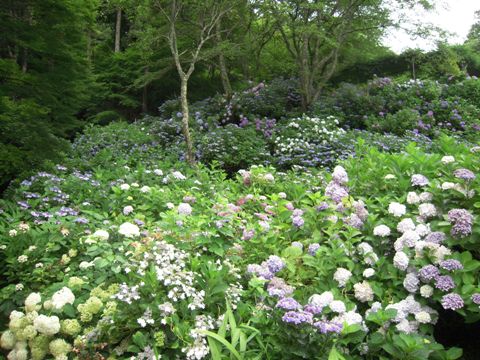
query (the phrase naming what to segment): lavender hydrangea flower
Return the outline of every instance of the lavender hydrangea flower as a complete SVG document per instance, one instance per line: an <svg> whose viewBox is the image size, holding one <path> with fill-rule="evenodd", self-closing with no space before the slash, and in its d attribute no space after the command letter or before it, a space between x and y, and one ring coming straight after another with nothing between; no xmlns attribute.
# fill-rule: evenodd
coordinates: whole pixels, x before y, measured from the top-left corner
<svg viewBox="0 0 480 360"><path fill-rule="evenodd" d="M480 305L480 293L476 293L472 295L471 298L473 302L474 303L478 305Z"/></svg>
<svg viewBox="0 0 480 360"><path fill-rule="evenodd" d="M316 208L316 209L319 213L320 212L325 210L329 208L329 207L328 203L324 202L320 203Z"/></svg>
<svg viewBox="0 0 480 360"><path fill-rule="evenodd" d="M346 188L343 186L335 182L330 182L327 186L325 190L325 195L331 199L336 203L340 203L341 202L343 198L348 196L348 192Z"/></svg>
<svg viewBox="0 0 480 360"><path fill-rule="evenodd" d="M461 262L455 259L449 259L440 262L440 267L445 270L450 271L460 270L463 269L463 266Z"/></svg>
<svg viewBox="0 0 480 360"><path fill-rule="evenodd" d="M315 256L320 247L320 244L316 243L312 244L310 244L308 248L308 252L311 256Z"/></svg>
<svg viewBox="0 0 480 360"><path fill-rule="evenodd" d="M297 310L301 308L301 305L294 299L290 297L286 297L279 300L276 305L276 308L280 308L286 310Z"/></svg>
<svg viewBox="0 0 480 360"><path fill-rule="evenodd" d="M448 309L452 310L456 310L461 308L464 306L464 302L460 295L459 295L455 293L451 293L443 296L441 300L441 303L444 309L448 310Z"/></svg>
<svg viewBox="0 0 480 360"><path fill-rule="evenodd" d="M304 306L304 311L310 313L314 315L319 314L323 311L323 307L318 305L310 304L308 304Z"/></svg>
<svg viewBox="0 0 480 360"><path fill-rule="evenodd" d="M464 237L470 235L472 231L473 217L467 210L463 209L453 209L448 212L448 219L453 225L451 229L451 235L455 237Z"/></svg>
<svg viewBox="0 0 480 360"><path fill-rule="evenodd" d="M432 265L426 265L419 270L419 278L424 282L428 282L438 277L440 273L439 274L439 270L436 266Z"/></svg>
<svg viewBox="0 0 480 360"><path fill-rule="evenodd" d="M421 187L429 185L429 181L424 175L418 174L413 174L411 178L411 182L412 186L419 186Z"/></svg>
<svg viewBox="0 0 480 360"><path fill-rule="evenodd" d="M453 280L450 276L446 275L442 276L438 276L435 280L435 287L443 291L448 291L454 288L455 286L455 284Z"/></svg>
<svg viewBox="0 0 480 360"><path fill-rule="evenodd" d="M275 278L272 278L267 287L267 291L270 296L275 296L279 298L284 298L292 294L294 290L294 288L285 283L286 282L282 279L277 277L273 277Z"/></svg>
<svg viewBox="0 0 480 360"><path fill-rule="evenodd" d="M292 216L292 224L296 227L302 227L304 224L304 219L300 216Z"/></svg>
<svg viewBox="0 0 480 360"><path fill-rule="evenodd" d="M476 176L475 175L473 172L467 169L462 168L454 171L454 173L453 173L456 178L462 179L468 181L474 180Z"/></svg>
<svg viewBox="0 0 480 360"><path fill-rule="evenodd" d="M302 250L303 250L303 244L297 241L295 241L291 243L292 248L293 247L296 247Z"/></svg>
<svg viewBox="0 0 480 360"><path fill-rule="evenodd" d="M425 241L428 242L436 244L440 244L446 239L446 235L442 232L432 232L426 236Z"/></svg>
<svg viewBox="0 0 480 360"><path fill-rule="evenodd" d="M337 334L341 332L343 328L343 325L339 323L335 322L323 321L319 321L315 323L314 322L313 326L318 329L320 333L325 334L329 333L329 332L333 333L337 333Z"/></svg>
<svg viewBox="0 0 480 360"><path fill-rule="evenodd" d="M285 264L283 260L279 257L275 255L271 255L267 260L265 263L268 268L270 271L271 272L275 274L276 273L283 269L285 266Z"/></svg>
<svg viewBox="0 0 480 360"><path fill-rule="evenodd" d="M297 325L304 323L305 323L309 324L313 322L313 316L311 313L298 311L289 311L283 315L282 319L285 323Z"/></svg>

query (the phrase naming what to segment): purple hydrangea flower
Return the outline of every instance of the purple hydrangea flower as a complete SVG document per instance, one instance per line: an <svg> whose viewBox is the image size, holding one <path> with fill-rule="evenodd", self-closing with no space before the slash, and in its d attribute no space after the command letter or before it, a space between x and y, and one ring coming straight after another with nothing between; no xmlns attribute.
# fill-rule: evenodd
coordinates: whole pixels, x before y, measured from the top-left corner
<svg viewBox="0 0 480 360"><path fill-rule="evenodd" d="M471 298L474 303L480 305L480 293L476 293L472 295Z"/></svg>
<svg viewBox="0 0 480 360"><path fill-rule="evenodd" d="M292 248L293 247L296 247L302 250L303 250L303 244L297 241L295 241L291 243Z"/></svg>
<svg viewBox="0 0 480 360"><path fill-rule="evenodd" d="M340 203L341 202L343 198L348 196L348 192L346 188L343 186L337 183L332 181L327 186L325 190L325 195L330 198L336 203Z"/></svg>
<svg viewBox="0 0 480 360"><path fill-rule="evenodd" d="M329 208L329 207L328 203L324 202L320 203L316 208L316 209L319 213L320 212L325 210Z"/></svg>
<svg viewBox="0 0 480 360"><path fill-rule="evenodd" d="M283 269L285 266L285 264L283 260L279 257L275 255L271 255L267 260L265 263L271 273L275 274L276 273Z"/></svg>
<svg viewBox="0 0 480 360"><path fill-rule="evenodd" d="M277 277L273 277L275 278L272 278L267 287L267 291L270 296L275 296L279 298L283 298L292 294L294 290L294 288L285 283L286 282L282 279Z"/></svg>
<svg viewBox="0 0 480 360"><path fill-rule="evenodd" d="M318 329L320 333L325 334L329 333L330 332L335 333L339 333L342 331L343 325L339 323L335 322L323 321L319 321L315 323L314 322L313 326Z"/></svg>
<svg viewBox="0 0 480 360"><path fill-rule="evenodd" d="M463 266L461 262L455 259L449 259L440 262L440 267L445 270L450 271L459 270L463 269Z"/></svg>
<svg viewBox="0 0 480 360"><path fill-rule="evenodd" d="M428 282L432 280L432 279L436 279L439 275L439 269L435 266L430 264L425 266L420 269L418 274L420 279L424 282Z"/></svg>
<svg viewBox="0 0 480 360"><path fill-rule="evenodd" d="M413 174L411 178L411 182L412 186L419 186L421 187L429 185L429 181L424 175L418 174Z"/></svg>
<svg viewBox="0 0 480 360"><path fill-rule="evenodd" d="M245 241L247 241L251 239L255 235L255 231L253 229L249 230L245 229L243 231L242 237L241 239Z"/></svg>
<svg viewBox="0 0 480 360"><path fill-rule="evenodd" d="M283 315L282 320L286 323L298 325L303 323L307 323L309 324L313 322L313 315L309 313L305 312L297 311L289 311Z"/></svg>
<svg viewBox="0 0 480 360"><path fill-rule="evenodd" d="M451 293L443 296L441 300L441 303L444 309L449 310L447 309L456 310L461 308L464 306L464 302L460 295L459 295L455 293Z"/></svg>
<svg viewBox="0 0 480 360"><path fill-rule="evenodd" d="M320 244L316 243L312 244L310 244L308 248L308 252L311 256L315 256L320 247Z"/></svg>
<svg viewBox="0 0 480 360"><path fill-rule="evenodd" d="M313 315L319 314L323 311L323 307L318 305L308 304L304 306L304 311L312 314Z"/></svg>
<svg viewBox="0 0 480 360"><path fill-rule="evenodd" d="M435 287L443 291L448 291L454 288L455 286L455 284L453 280L450 276L446 275L444 276L437 276L437 278L435 280Z"/></svg>
<svg viewBox="0 0 480 360"><path fill-rule="evenodd" d="M301 309L301 305L293 298L289 297L284 297L286 298L282 298L277 302L276 307L276 308L280 308L286 310L296 310Z"/></svg>
<svg viewBox="0 0 480 360"><path fill-rule="evenodd" d="M475 175L473 172L467 169L462 168L454 171L454 173L453 173L456 178L462 179L468 181L474 180L476 176Z"/></svg>
<svg viewBox="0 0 480 360"><path fill-rule="evenodd" d="M455 237L464 237L470 235L472 231L473 217L467 210L463 209L453 209L448 212L448 219L453 225L451 229L451 235Z"/></svg>
<svg viewBox="0 0 480 360"><path fill-rule="evenodd" d="M428 242L437 244L441 244L446 238L446 235L442 232L432 232L426 236L425 241Z"/></svg>
<svg viewBox="0 0 480 360"><path fill-rule="evenodd" d="M292 219L292 224L296 227L300 227L304 225L304 219L300 216L293 216Z"/></svg>

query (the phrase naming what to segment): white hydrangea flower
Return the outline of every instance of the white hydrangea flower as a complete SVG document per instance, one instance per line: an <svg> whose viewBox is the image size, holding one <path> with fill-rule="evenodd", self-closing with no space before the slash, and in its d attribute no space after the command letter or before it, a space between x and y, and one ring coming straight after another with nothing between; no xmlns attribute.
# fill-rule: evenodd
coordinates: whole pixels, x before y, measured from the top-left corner
<svg viewBox="0 0 480 360"><path fill-rule="evenodd" d="M396 326L397 330L406 334L408 334L413 333L417 331L418 326L416 326L416 322L409 321L406 319L401 320Z"/></svg>
<svg viewBox="0 0 480 360"><path fill-rule="evenodd" d="M362 283L358 283L354 284L355 298L361 302L366 302L373 301L374 295L373 291L370 285L367 281L363 281Z"/></svg>
<svg viewBox="0 0 480 360"><path fill-rule="evenodd" d="M153 171L155 175L159 176L163 176L163 171L160 169L156 169Z"/></svg>
<svg viewBox="0 0 480 360"><path fill-rule="evenodd" d="M407 195L407 200L406 200L408 204L416 204L420 202L421 200L419 196L418 196L416 192L409 192Z"/></svg>
<svg viewBox="0 0 480 360"><path fill-rule="evenodd" d="M317 306L322 307L322 308L330 304L334 299L333 293L329 291L326 291L321 294L315 294L310 297L307 303Z"/></svg>
<svg viewBox="0 0 480 360"><path fill-rule="evenodd" d="M125 183L120 185L120 189L125 191L130 189L130 185Z"/></svg>
<svg viewBox="0 0 480 360"><path fill-rule="evenodd" d="M128 238L130 238L140 236L140 231L138 226L134 224L127 222L126 222L121 225L120 224L119 230L118 232Z"/></svg>
<svg viewBox="0 0 480 360"><path fill-rule="evenodd" d="M287 197L286 193L285 192L282 192L278 193L279 198L284 199L288 198Z"/></svg>
<svg viewBox="0 0 480 360"><path fill-rule="evenodd" d="M452 156L443 156L441 160L442 163L446 165L447 164L455 162L455 158Z"/></svg>
<svg viewBox="0 0 480 360"><path fill-rule="evenodd" d="M432 201L433 197L433 194L429 192L422 192L420 195L420 201L423 202L428 202Z"/></svg>
<svg viewBox="0 0 480 360"><path fill-rule="evenodd" d="M151 191L151 188L148 186L144 186L140 188L140 192L145 193L147 193Z"/></svg>
<svg viewBox="0 0 480 360"><path fill-rule="evenodd" d="M344 268L337 268L336 272L335 272L333 277L335 281L336 281L339 283L339 287L344 287L352 275L352 273L348 270Z"/></svg>
<svg viewBox="0 0 480 360"><path fill-rule="evenodd" d="M373 232L375 236L386 237L390 235L391 231L389 227L385 225L379 225L374 228Z"/></svg>
<svg viewBox="0 0 480 360"><path fill-rule="evenodd" d="M172 209L176 206L172 203L170 202L168 202L167 204L166 202L166 207L171 210Z"/></svg>
<svg viewBox="0 0 480 360"><path fill-rule="evenodd" d="M328 305L329 307L332 311L340 314L345 312L346 310L346 308L345 303L339 300L334 300Z"/></svg>
<svg viewBox="0 0 480 360"><path fill-rule="evenodd" d="M97 239L105 241L109 239L109 233L105 230L98 230L94 232L92 236L93 237Z"/></svg>
<svg viewBox="0 0 480 360"><path fill-rule="evenodd" d="M398 251L395 255L393 261L393 263L396 268L401 270L404 271L408 268L409 260L408 256L402 251Z"/></svg>
<svg viewBox="0 0 480 360"><path fill-rule="evenodd" d="M34 321L34 326L37 331L45 335L50 336L54 335L60 331L60 322L58 317L56 316L47 316L42 314L37 317Z"/></svg>
<svg viewBox="0 0 480 360"><path fill-rule="evenodd" d="M268 173L263 176L264 180L268 181L269 182L274 182L274 180L275 180L273 175L270 173Z"/></svg>
<svg viewBox="0 0 480 360"><path fill-rule="evenodd" d="M369 278L373 276L375 274L375 270L372 268L368 268L364 270L363 275L365 278Z"/></svg>
<svg viewBox="0 0 480 360"><path fill-rule="evenodd" d="M61 310L66 304L71 304L75 301L75 297L72 291L67 287L63 287L63 288L53 294L52 298L52 302L53 308L57 310Z"/></svg>
<svg viewBox="0 0 480 360"><path fill-rule="evenodd" d="M393 202L389 204L388 212L394 216L396 217L400 217L406 214L406 206L397 202Z"/></svg>
<svg viewBox="0 0 480 360"><path fill-rule="evenodd" d="M447 190L454 189L455 187L455 183L451 182L443 182L441 185L442 190Z"/></svg>
<svg viewBox="0 0 480 360"><path fill-rule="evenodd" d="M406 219L402 219L397 225L397 231L401 233L404 233L409 230L415 230L416 227L412 219L410 218L404 218Z"/></svg>
<svg viewBox="0 0 480 360"><path fill-rule="evenodd" d="M417 242L421 239L419 234L415 231L410 230L406 230L399 239L400 240L402 241L403 246L407 246L408 247L413 248Z"/></svg>
<svg viewBox="0 0 480 360"><path fill-rule="evenodd" d="M192 211L192 207L187 203L180 203L177 210L179 215L187 215L185 216L191 215Z"/></svg>
<svg viewBox="0 0 480 360"><path fill-rule="evenodd" d="M406 290L411 293L414 293L418 291L418 286L420 282L420 281L416 275L415 273L411 272L409 274L408 272L403 282L403 285Z"/></svg>
<svg viewBox="0 0 480 360"><path fill-rule="evenodd" d="M357 247L358 250L360 254L365 255L373 251L373 249L371 245L365 242L361 242Z"/></svg>
<svg viewBox="0 0 480 360"><path fill-rule="evenodd" d="M127 216L128 215L134 211L134 210L133 206L129 205L123 208L123 214Z"/></svg>
<svg viewBox="0 0 480 360"><path fill-rule="evenodd" d="M396 176L392 174L389 174L385 175L384 179L387 180L397 179L396 178Z"/></svg>
<svg viewBox="0 0 480 360"><path fill-rule="evenodd" d="M93 262L82 261L79 265L79 268L83 270L87 269L94 266Z"/></svg>
<svg viewBox="0 0 480 360"><path fill-rule="evenodd" d="M9 231L9 236L11 237L15 237L18 233L16 229L13 229Z"/></svg>
<svg viewBox="0 0 480 360"><path fill-rule="evenodd" d="M451 250L448 248L442 245L441 245L433 251L433 256L436 263L438 263L444 260L445 256L447 256L451 255Z"/></svg>
<svg viewBox="0 0 480 360"><path fill-rule="evenodd" d="M418 210L419 210L419 214L423 219L430 218L436 216L437 212L437 211L434 205L430 203L426 203L419 205Z"/></svg>
<svg viewBox="0 0 480 360"><path fill-rule="evenodd" d="M24 262L28 261L28 256L26 255L20 255L17 259L18 262L21 263L26 263Z"/></svg>
<svg viewBox="0 0 480 360"><path fill-rule="evenodd" d="M172 176L177 180L185 180L186 178L182 173L178 171L174 171L173 173L172 171Z"/></svg>
<svg viewBox="0 0 480 360"><path fill-rule="evenodd" d="M38 293L32 293L25 299L25 303L26 311L32 311L37 310L37 304L38 304L42 301L41 299L41 295Z"/></svg>
<svg viewBox="0 0 480 360"><path fill-rule="evenodd" d="M415 231L420 237L424 237L429 234L431 233L430 225L428 224L420 224L416 227Z"/></svg>
<svg viewBox="0 0 480 360"><path fill-rule="evenodd" d="M426 324L431 322L431 317L429 313L425 311L422 311L415 314L415 318L419 323Z"/></svg>
<svg viewBox="0 0 480 360"><path fill-rule="evenodd" d="M424 285L420 287L420 295L425 298L428 298L432 296L434 290L432 286L428 285Z"/></svg>

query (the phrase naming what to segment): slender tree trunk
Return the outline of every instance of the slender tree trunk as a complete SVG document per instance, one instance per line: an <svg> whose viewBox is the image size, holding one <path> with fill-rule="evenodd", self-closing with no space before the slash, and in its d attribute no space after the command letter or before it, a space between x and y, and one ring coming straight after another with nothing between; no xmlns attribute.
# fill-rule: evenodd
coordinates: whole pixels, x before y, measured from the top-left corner
<svg viewBox="0 0 480 360"><path fill-rule="evenodd" d="M119 8L117 8L116 19L115 38L115 47L114 52L116 53L120 52L121 29L121 22L122 14L122 10L119 6Z"/></svg>
<svg viewBox="0 0 480 360"><path fill-rule="evenodd" d="M188 76L181 76L181 98L182 120L182 127L185 140L187 148L186 157L187 162L191 165L195 165L195 161L193 151L193 146L190 134L189 125L189 111L187 95Z"/></svg>
<svg viewBox="0 0 480 360"><path fill-rule="evenodd" d="M232 90L231 86L226 65L225 57L222 50L221 52L220 50L219 57L219 63L220 75L225 95L228 99L230 99L232 95ZM222 42L221 35L221 25L219 20L216 25L216 37L217 45L218 45Z"/></svg>
<svg viewBox="0 0 480 360"><path fill-rule="evenodd" d="M25 73L27 72L28 66L28 49L24 48L23 48L22 65L22 72Z"/></svg>
<svg viewBox="0 0 480 360"><path fill-rule="evenodd" d="M143 113L147 113L148 111L148 85L146 82L144 86L143 85L142 100L142 111ZM149 67L145 67L145 73L146 75L149 71Z"/></svg>

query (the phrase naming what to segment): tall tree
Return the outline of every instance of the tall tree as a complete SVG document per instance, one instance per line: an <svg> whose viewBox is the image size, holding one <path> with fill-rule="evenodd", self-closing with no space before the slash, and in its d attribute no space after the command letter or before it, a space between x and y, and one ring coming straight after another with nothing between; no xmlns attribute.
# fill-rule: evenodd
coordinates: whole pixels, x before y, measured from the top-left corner
<svg viewBox="0 0 480 360"><path fill-rule="evenodd" d="M170 49L180 81L180 95L182 114L182 127L187 149L186 154L186 159L189 164L193 165L195 161L193 147L189 125L188 83L197 63L201 60L211 57L215 52L210 50L205 52L205 47L217 34L217 25L225 15L231 8L230 2L222 0L176 0L164 1L158 0L154 3L160 9L167 20L167 30L165 36L168 42Z"/></svg>
<svg viewBox="0 0 480 360"><path fill-rule="evenodd" d="M263 10L271 14L282 37L289 53L296 63L299 76L302 95L302 104L304 109L308 108L312 103L316 101L327 83L336 71L340 56L342 50L349 41L360 35L379 39L383 33L384 28L393 24L390 14L389 2L384 0L288 0L282 1L270 0L265 2ZM404 0L397 3L416 3L412 0Z"/></svg>

